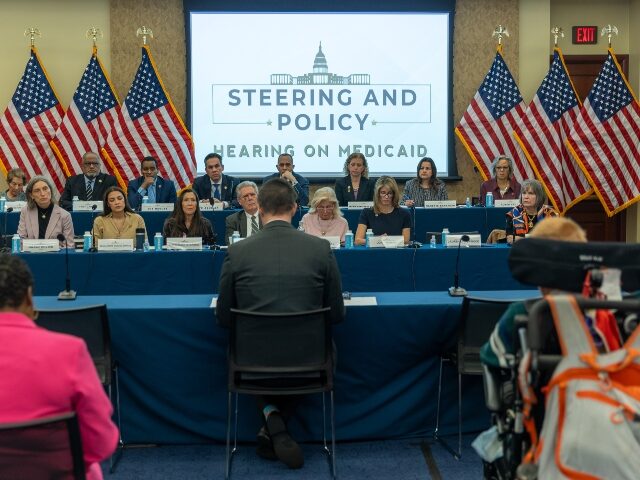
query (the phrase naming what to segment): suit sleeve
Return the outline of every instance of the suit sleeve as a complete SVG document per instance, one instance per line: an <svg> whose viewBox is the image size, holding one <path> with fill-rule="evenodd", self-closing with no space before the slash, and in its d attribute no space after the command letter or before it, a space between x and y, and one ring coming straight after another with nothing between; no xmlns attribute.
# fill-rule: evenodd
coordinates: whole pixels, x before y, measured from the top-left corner
<svg viewBox="0 0 640 480"><path fill-rule="evenodd" d="M61 217L62 225L62 232L65 238L68 246L74 247L74 229L71 214L64 212Z"/></svg>
<svg viewBox="0 0 640 480"><path fill-rule="evenodd" d="M238 230L237 225L237 221L238 215L230 215L225 218L225 233L224 244L226 245L228 241L229 237L231 237L234 231Z"/></svg>
<svg viewBox="0 0 640 480"><path fill-rule="evenodd" d="M96 369L90 356L86 346L83 342L74 342L76 346L74 380L73 406L77 414L82 442L84 460L87 465L105 459L115 450L118 439L118 431L111 418L113 412L111 403L104 390L97 375Z"/></svg>
<svg viewBox="0 0 640 480"><path fill-rule="evenodd" d="M141 196L138 191L138 182L134 180L129 183L127 187L127 198L130 206L133 210L138 211L142 200Z"/></svg>
<svg viewBox="0 0 640 480"><path fill-rule="evenodd" d="M73 206L72 201L73 196L72 192L71 183L71 177L66 180L65 186L59 200L59 206L65 210L72 211Z"/></svg>
<svg viewBox="0 0 640 480"><path fill-rule="evenodd" d="M204 183L200 180L204 177L199 177L195 179L194 180L192 184L192 188L197 195L199 200L207 199L208 197L204 191L203 184Z"/></svg>
<svg viewBox="0 0 640 480"><path fill-rule="evenodd" d="M347 200L345 199L343 186L342 181L341 179L337 179L334 188L338 202L339 207L340 206L347 206Z"/></svg>
<svg viewBox="0 0 640 480"><path fill-rule="evenodd" d="M303 177L298 177L298 183L294 187L294 188L298 194L298 202L300 206L307 206L309 202L309 183L307 179Z"/></svg>
<svg viewBox="0 0 640 480"><path fill-rule="evenodd" d="M167 202L176 204L175 203L177 199L177 195L175 183L173 181L169 180L168 182L167 180L168 197Z"/></svg>
<svg viewBox="0 0 640 480"><path fill-rule="evenodd" d="M325 254L327 258L327 268L325 280L325 292L324 305L331 308L332 323L339 323L343 321L345 316L345 310L344 301L342 295L342 291L341 278L335 257L328 244L327 243Z"/></svg>
<svg viewBox="0 0 640 480"><path fill-rule="evenodd" d="M233 282L232 266L228 251L224 260L220 277L219 290L219 294L216 306L216 314L219 325L226 328L230 327L231 319L230 309L235 306L235 292Z"/></svg>
<svg viewBox="0 0 640 480"><path fill-rule="evenodd" d="M28 213L28 209L29 208L25 207L21 210L20 214L18 227L17 232L21 239L28 238L27 226L26 225Z"/></svg>

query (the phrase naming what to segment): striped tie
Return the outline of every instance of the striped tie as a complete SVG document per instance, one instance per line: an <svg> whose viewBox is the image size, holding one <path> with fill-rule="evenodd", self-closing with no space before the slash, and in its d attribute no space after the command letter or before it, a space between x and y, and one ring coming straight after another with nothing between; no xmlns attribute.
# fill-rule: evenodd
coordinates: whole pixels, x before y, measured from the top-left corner
<svg viewBox="0 0 640 480"><path fill-rule="evenodd" d="M86 187L86 200L92 200L93 190L93 179L92 179L88 181Z"/></svg>
<svg viewBox="0 0 640 480"><path fill-rule="evenodd" d="M259 231L259 226L255 215L252 215L251 218L251 236Z"/></svg>

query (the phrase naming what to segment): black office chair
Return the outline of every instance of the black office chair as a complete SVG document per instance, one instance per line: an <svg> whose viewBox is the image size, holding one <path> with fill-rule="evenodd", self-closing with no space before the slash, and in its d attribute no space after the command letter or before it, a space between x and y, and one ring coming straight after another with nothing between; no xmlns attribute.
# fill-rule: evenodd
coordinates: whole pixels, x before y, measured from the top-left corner
<svg viewBox="0 0 640 480"><path fill-rule="evenodd" d="M76 414L72 412L21 422L0 424L0 479L19 479L42 480L54 478L60 480L85 480L85 470L81 440Z"/></svg>
<svg viewBox="0 0 640 480"><path fill-rule="evenodd" d="M122 436L118 373L118 366L112 358L110 332L106 305L102 304L68 309L46 309L38 311L38 316L35 321L37 325L52 331L69 334L82 338L85 342L95 365L102 384L107 390L110 399L115 406L118 427L120 432L118 448L110 460L110 471L113 473L117 464L120 459L124 445ZM113 400L113 387L115 382L115 404Z"/></svg>
<svg viewBox="0 0 640 480"><path fill-rule="evenodd" d="M483 375L483 369L479 354L481 346L487 341L499 319L508 307L515 300L491 299L466 296L463 300L461 314L459 323L456 348L441 355L439 373L436 424L433 437L457 459L461 459L462 439L462 375ZM443 365L445 361L450 361L457 367L458 379L458 451L453 450L440 435L439 428Z"/></svg>
<svg viewBox="0 0 640 480"><path fill-rule="evenodd" d="M225 479L230 478L232 456L237 450L238 394L265 395L292 395L322 393L323 409L323 447L328 456L332 477L336 479L335 450L335 426L333 380L333 358L330 307L320 309L291 313L275 313L253 312L231 309L232 317L230 332L228 370L228 414L225 473ZM326 410L325 395L328 391L330 396L331 449L328 448L326 436ZM231 431L232 397L235 392L235 422L233 448L231 448Z"/></svg>

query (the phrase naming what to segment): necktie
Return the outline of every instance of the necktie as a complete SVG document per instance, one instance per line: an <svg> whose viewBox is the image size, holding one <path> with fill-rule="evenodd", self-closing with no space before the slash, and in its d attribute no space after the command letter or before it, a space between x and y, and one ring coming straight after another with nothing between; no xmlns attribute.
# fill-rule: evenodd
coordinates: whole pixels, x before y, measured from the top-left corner
<svg viewBox="0 0 640 480"><path fill-rule="evenodd" d="M251 218L251 236L259 231L259 226L255 215L252 215Z"/></svg>
<svg viewBox="0 0 640 480"><path fill-rule="evenodd" d="M86 200L92 200L93 190L93 180L89 180L87 183L86 188Z"/></svg>
<svg viewBox="0 0 640 480"><path fill-rule="evenodd" d="M156 201L156 193L155 184L153 184L149 186L147 190L147 194L149 203L155 203Z"/></svg>
<svg viewBox="0 0 640 480"><path fill-rule="evenodd" d="M221 199L220 194L219 184L213 184L214 190L214 198L219 200Z"/></svg>

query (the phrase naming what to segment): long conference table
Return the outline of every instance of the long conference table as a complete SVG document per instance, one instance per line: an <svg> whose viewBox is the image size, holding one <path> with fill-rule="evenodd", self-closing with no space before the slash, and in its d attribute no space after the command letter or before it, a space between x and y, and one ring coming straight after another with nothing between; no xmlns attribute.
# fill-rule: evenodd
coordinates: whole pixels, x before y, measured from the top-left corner
<svg viewBox="0 0 640 480"><path fill-rule="evenodd" d="M428 243L427 232L441 232L444 227L448 228L450 232L479 232L484 242L491 230L498 228L505 229L505 213L510 209L500 208L469 207L471 208L441 209L435 209L415 208L415 222L416 240ZM204 216L210 220L218 237L218 243L224 245L225 218L237 210L203 212ZM171 212L140 212L145 221L148 234L152 236L157 232L162 232L165 219L169 216ZM92 220L96 214L89 212L73 212L72 217L75 234L80 235L92 229ZM10 213L0 213L0 228L4 229L4 223L6 220L6 234L16 233L19 219L19 211ZM355 233L361 210L350 210L343 207L342 211L349 224L351 230ZM308 209L303 208L295 216L292 223L297 227L299 220Z"/></svg>
<svg viewBox="0 0 640 480"><path fill-rule="evenodd" d="M58 308L107 303L114 356L119 365L123 439L127 443L187 444L223 441L226 433L227 377L226 358L228 331L216 326L211 294L187 295L80 295L75 302L61 302L51 296L35 297L36 308ZM462 298L453 298L442 292L362 293L355 296L375 298L376 305L348 306L345 321L333 328L338 357L335 380L336 434L339 440L382 439L429 435L433 431L436 411L439 353L455 342ZM483 405L481 383L478 377L463 377L463 423L465 431L477 431L489 425L489 414ZM305 398L290 426L294 435L301 440L321 440L321 400L319 394ZM457 426L457 384L455 370L449 367L445 370L441 423L442 432L455 433ZM239 439L253 442L259 423L255 404L249 396L240 396ZM537 291L474 291L469 294L492 298L524 299L538 296Z"/></svg>

